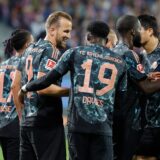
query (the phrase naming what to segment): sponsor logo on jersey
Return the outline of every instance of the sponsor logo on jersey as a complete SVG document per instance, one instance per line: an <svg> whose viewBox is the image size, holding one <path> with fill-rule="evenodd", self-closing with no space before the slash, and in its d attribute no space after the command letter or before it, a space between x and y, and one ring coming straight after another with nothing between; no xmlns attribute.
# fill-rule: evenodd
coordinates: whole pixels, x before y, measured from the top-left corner
<svg viewBox="0 0 160 160"><path fill-rule="evenodd" d="M158 65L157 61L156 61L152 63L151 68L152 69L156 69Z"/></svg>
<svg viewBox="0 0 160 160"><path fill-rule="evenodd" d="M146 73L144 71L144 68L142 64L138 64L137 66L137 70L142 73Z"/></svg>
<svg viewBox="0 0 160 160"><path fill-rule="evenodd" d="M54 67L56 64L56 62L50 59L48 59L46 64L45 68L51 70L53 67L54 69Z"/></svg>

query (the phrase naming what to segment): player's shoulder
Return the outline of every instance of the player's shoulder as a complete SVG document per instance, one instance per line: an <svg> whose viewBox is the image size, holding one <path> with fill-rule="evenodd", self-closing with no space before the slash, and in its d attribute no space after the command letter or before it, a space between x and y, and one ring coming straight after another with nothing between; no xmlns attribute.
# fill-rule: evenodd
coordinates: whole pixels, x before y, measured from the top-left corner
<svg viewBox="0 0 160 160"><path fill-rule="evenodd" d="M11 70L16 69L17 66L19 61L18 62L15 58L15 56L13 56L8 59L3 61L0 65L0 69L2 69Z"/></svg>
<svg viewBox="0 0 160 160"><path fill-rule="evenodd" d="M9 63L10 57L9 59L2 61L0 65L3 66L3 65L7 65Z"/></svg>
<svg viewBox="0 0 160 160"><path fill-rule="evenodd" d="M20 61L20 60L22 56L13 56L9 59L9 63L14 63Z"/></svg>
<svg viewBox="0 0 160 160"><path fill-rule="evenodd" d="M122 43L119 43L111 50L121 56L123 56L125 52L129 50L128 46Z"/></svg>
<svg viewBox="0 0 160 160"><path fill-rule="evenodd" d="M44 40L40 40L39 44L38 42L37 44L39 49L41 49L41 52L42 56L47 56L51 57L55 59L59 59L62 54L57 47L53 45L50 41Z"/></svg>
<svg viewBox="0 0 160 160"><path fill-rule="evenodd" d="M155 50L159 52L160 52L160 44Z"/></svg>
<svg viewBox="0 0 160 160"><path fill-rule="evenodd" d="M122 56L126 62L126 60L137 62L135 63L140 63L140 57L138 53L137 53L133 50L129 50L123 53L125 54Z"/></svg>
<svg viewBox="0 0 160 160"><path fill-rule="evenodd" d="M73 47L68 49L63 53L66 55L73 55L74 54L75 56L75 53L79 53L83 50L84 52L85 48L84 46L76 46L78 47Z"/></svg>
<svg viewBox="0 0 160 160"><path fill-rule="evenodd" d="M41 55L42 55L45 49L46 49L44 45L43 44L44 41L40 39L41 40L37 40L39 41L33 43L26 49L24 53L21 57L20 60L21 58L21 63L23 60L24 62L26 58L31 55L32 57L32 58L38 55L38 54Z"/></svg>
<svg viewBox="0 0 160 160"><path fill-rule="evenodd" d="M107 58L107 56L111 58L110 59L114 61L116 63L120 64L121 65L125 65L125 62L123 58L120 54L116 54L118 53L113 50L106 48L103 49L107 51L105 53Z"/></svg>
<svg viewBox="0 0 160 160"><path fill-rule="evenodd" d="M160 51L160 47L157 47L152 53L152 55L156 55L155 56L159 57Z"/></svg>
<svg viewBox="0 0 160 160"><path fill-rule="evenodd" d="M50 41L42 39L39 39L38 41L34 43L35 48L36 47L43 48L52 48L52 43Z"/></svg>

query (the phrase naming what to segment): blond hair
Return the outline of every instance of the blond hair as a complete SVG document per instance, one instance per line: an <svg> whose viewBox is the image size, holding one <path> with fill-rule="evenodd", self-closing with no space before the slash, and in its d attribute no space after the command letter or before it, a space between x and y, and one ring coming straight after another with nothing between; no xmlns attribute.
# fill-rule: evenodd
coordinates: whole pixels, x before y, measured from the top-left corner
<svg viewBox="0 0 160 160"><path fill-rule="evenodd" d="M60 11L56 11L58 12L54 12L49 15L47 19L45 24L45 28L47 29L51 27L51 25L56 24L58 25L59 24L59 20L62 18L64 18L70 21L72 21L72 18L68 13Z"/></svg>

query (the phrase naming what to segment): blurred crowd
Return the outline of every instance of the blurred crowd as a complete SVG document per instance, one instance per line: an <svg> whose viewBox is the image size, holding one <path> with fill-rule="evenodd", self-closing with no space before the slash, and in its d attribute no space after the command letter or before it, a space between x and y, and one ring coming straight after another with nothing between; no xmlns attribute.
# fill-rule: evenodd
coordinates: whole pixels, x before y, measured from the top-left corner
<svg viewBox="0 0 160 160"><path fill-rule="evenodd" d="M160 11L158 7L160 6L160 0L102 0L0 0L0 20L13 28L22 28L29 29L33 34L37 38L43 36L44 26L44 22L47 16L53 11L60 10L68 12L73 18L73 24L72 39L68 45L72 47L79 45L83 42L82 36L83 38L84 29L88 22L89 21L97 19L106 21L110 26L114 28L115 20L120 16L124 14L131 14L138 15L142 13L148 13L158 17L160 16Z"/></svg>

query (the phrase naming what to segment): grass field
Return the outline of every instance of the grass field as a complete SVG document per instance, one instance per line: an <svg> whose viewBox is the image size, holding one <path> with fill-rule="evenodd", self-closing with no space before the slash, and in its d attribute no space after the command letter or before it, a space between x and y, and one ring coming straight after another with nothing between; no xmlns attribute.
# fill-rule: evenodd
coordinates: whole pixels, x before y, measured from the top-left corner
<svg viewBox="0 0 160 160"><path fill-rule="evenodd" d="M0 160L3 160L3 157L1 147L0 150Z"/></svg>

